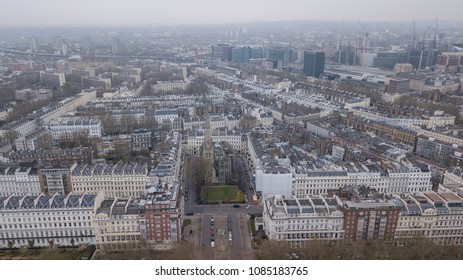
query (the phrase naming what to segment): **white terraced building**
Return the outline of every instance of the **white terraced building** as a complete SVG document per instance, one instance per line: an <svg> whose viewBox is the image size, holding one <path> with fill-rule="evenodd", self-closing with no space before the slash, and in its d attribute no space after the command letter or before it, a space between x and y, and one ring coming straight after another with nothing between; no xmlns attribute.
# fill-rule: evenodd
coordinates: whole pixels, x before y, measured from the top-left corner
<svg viewBox="0 0 463 280"><path fill-rule="evenodd" d="M304 197L308 195L326 195L328 191L351 185L364 186L368 186L376 189L379 193L394 194L426 192L430 192L432 187L431 180L431 171L411 165L404 165L396 163L391 163L388 168L383 169L373 164L362 165L357 167L348 169L341 167L332 168L327 170L311 170L300 167L293 169L293 175L294 179L293 192L297 197Z"/></svg>
<svg viewBox="0 0 463 280"><path fill-rule="evenodd" d="M213 143L227 142L232 148L238 151L243 151L246 147L246 139L245 142L242 142L242 132L238 131L233 131L225 129L218 129L212 131L212 139ZM204 130L198 130L194 131L189 131L186 148L187 152L192 155L199 154L202 146L204 142L205 132Z"/></svg>
<svg viewBox="0 0 463 280"><path fill-rule="evenodd" d="M58 194L51 196L42 194L38 196L29 195L19 196L0 197L0 248L7 248L10 246L16 248L30 245L30 241L36 247L42 247L49 246L51 242L57 245L64 245L68 246L73 244L77 245L85 243L91 244L95 244L95 235L93 225L93 215L96 196L87 194L80 195L72 194L65 196Z"/></svg>
<svg viewBox="0 0 463 280"><path fill-rule="evenodd" d="M144 194L146 184L149 180L147 164L143 164L130 162L126 164L107 164L85 165L74 165L71 169L71 181L72 191L76 193L83 193L96 194L103 191L105 198L114 198L119 197L123 198L132 197L140 197Z"/></svg>
<svg viewBox="0 0 463 280"><path fill-rule="evenodd" d="M58 120L54 120L49 123L47 127L51 134L54 140L58 140L64 137L69 137L75 134L80 134L82 133L86 135L90 138L100 138L102 135L102 126L100 120L94 120L62 118Z"/></svg>
<svg viewBox="0 0 463 280"><path fill-rule="evenodd" d="M0 167L0 196L18 195L23 195L28 194L37 195L41 193L41 190L38 172L37 168L25 167Z"/></svg>
<svg viewBox="0 0 463 280"><path fill-rule="evenodd" d="M263 219L264 229L270 240L290 241L295 245L299 245L310 240L340 240L344 239L344 214L341 206L342 202L337 198L325 198L314 196L301 199L294 197L287 197L279 195L269 195L264 201Z"/></svg>
<svg viewBox="0 0 463 280"><path fill-rule="evenodd" d="M106 199L98 203L95 208L96 208L94 218L96 247L99 249L110 249L136 247L141 237L139 221L140 217L139 218L140 209L138 201L131 198L127 199Z"/></svg>

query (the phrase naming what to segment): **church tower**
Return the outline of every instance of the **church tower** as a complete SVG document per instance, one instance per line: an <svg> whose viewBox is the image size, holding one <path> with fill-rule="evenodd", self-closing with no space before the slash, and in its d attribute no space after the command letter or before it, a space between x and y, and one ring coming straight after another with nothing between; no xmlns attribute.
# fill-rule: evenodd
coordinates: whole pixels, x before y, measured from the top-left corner
<svg viewBox="0 0 463 280"><path fill-rule="evenodd" d="M210 184L216 182L215 174L214 159L213 144L212 139L212 135L210 123L209 113L207 111L206 113L206 125L204 141L202 149L202 157L207 160L208 167L207 167L205 180L207 184Z"/></svg>

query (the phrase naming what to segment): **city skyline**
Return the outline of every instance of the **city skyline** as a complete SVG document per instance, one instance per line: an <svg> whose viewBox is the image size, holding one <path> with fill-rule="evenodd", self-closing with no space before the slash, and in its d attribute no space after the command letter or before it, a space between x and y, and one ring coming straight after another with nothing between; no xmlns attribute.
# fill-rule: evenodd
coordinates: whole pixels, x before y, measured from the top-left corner
<svg viewBox="0 0 463 280"><path fill-rule="evenodd" d="M353 20L372 21L429 20L437 17L441 21L448 21L459 20L459 13L463 5L456 0L448 0L440 1L440 5L444 7L454 7L449 9L436 10L433 3L413 0L409 1L388 1L386 5L365 0L344 1L338 0L331 0L322 4L315 1L292 0L288 1L246 1L242 0L234 1L232 6L222 2L208 0L192 1L177 0L167 2L140 0L131 1L125 0L114 2L105 0L94 2L87 0L80 1L78 5L72 5L68 3L55 0L46 0L39 3L29 0L7 1L1 5L7 13L0 18L0 27L34 27L57 26L126 26L210 24L224 24L248 22L282 21L297 20L341 20L349 21ZM384 5L379 13L370 7L378 8L378 4Z"/></svg>

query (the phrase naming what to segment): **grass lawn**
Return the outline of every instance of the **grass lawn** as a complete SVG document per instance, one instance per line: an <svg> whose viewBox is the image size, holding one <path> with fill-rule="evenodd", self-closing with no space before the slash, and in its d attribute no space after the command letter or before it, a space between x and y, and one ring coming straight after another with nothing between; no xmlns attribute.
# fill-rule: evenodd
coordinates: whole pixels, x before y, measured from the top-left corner
<svg viewBox="0 0 463 280"><path fill-rule="evenodd" d="M243 202L245 198L243 193L241 191L237 186L229 185L223 185L219 186L207 186L202 188L201 196L202 200L210 202Z"/></svg>

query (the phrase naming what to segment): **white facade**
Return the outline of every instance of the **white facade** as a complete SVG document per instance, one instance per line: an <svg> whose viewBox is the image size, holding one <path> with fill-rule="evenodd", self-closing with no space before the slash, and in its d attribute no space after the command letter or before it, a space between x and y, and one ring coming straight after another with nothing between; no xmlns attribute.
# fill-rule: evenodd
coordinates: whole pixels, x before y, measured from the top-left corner
<svg viewBox="0 0 463 280"><path fill-rule="evenodd" d="M188 84L182 80L183 81L157 81L157 83L156 85L152 85L152 90L155 92L169 91L176 90L185 90Z"/></svg>
<svg viewBox="0 0 463 280"><path fill-rule="evenodd" d="M289 197L292 193L292 174L289 169L281 167L268 167L260 168L259 165L256 169L256 191L261 193L261 196L265 198L268 194L274 194L283 195Z"/></svg>
<svg viewBox="0 0 463 280"><path fill-rule="evenodd" d="M298 244L311 240L340 240L344 239L344 215L341 206L341 202L336 198L324 199L320 197L308 197L304 199L298 199L295 197L286 198L279 195L271 195L264 200L263 220L265 233L271 240L286 241Z"/></svg>
<svg viewBox="0 0 463 280"><path fill-rule="evenodd" d="M57 121L51 121L47 126L54 140L58 140L64 137L72 137L73 134L80 134L82 133L86 135L90 138L100 138L102 135L102 126L100 120L92 120L61 118Z"/></svg>
<svg viewBox="0 0 463 280"><path fill-rule="evenodd" d="M295 180L294 189L294 194L298 197L304 197L308 195L327 194L329 190L333 190L348 186L368 186L375 189L381 193L391 194L414 193L431 191L432 186L431 181L431 172L425 172L418 168L413 166L392 166L383 173L376 168L362 166L362 168L357 170L348 170L338 167L338 170L333 169L329 171L325 170L317 171L297 171L293 170Z"/></svg>
<svg viewBox="0 0 463 280"><path fill-rule="evenodd" d="M242 151L242 147L241 143L242 139L242 133L237 131L231 131L224 129L226 130L216 130L212 131L212 139L213 143L217 143L224 142L228 143L232 148L238 151ZM204 142L204 130L199 131L190 131L188 136L186 150L187 148L188 153L193 154L198 154Z"/></svg>
<svg viewBox="0 0 463 280"><path fill-rule="evenodd" d="M71 168L71 183L73 192L78 193L83 193L96 194L103 191L105 198L114 198L119 197L123 198L130 197L140 197L144 194L146 183L149 181L147 165L135 163L123 164L115 164L117 165L109 164L85 165L76 165Z"/></svg>
<svg viewBox="0 0 463 280"><path fill-rule="evenodd" d="M140 241L139 210L138 200L137 202L132 199L115 199L111 200L104 200L96 208L94 219L96 245L98 249L113 249L120 248L124 249L137 247L136 243Z"/></svg>
<svg viewBox="0 0 463 280"><path fill-rule="evenodd" d="M458 146L463 146L463 139L461 138L455 137L457 136L450 133L449 134L445 134L434 131L419 128L418 131L418 135L423 135L432 138L436 140L445 142L460 145Z"/></svg>
<svg viewBox="0 0 463 280"><path fill-rule="evenodd" d="M53 244L69 246L73 244L77 245L85 243L91 244L95 244L95 237L93 225L93 215L95 196L86 194L82 195L70 194L66 196L56 194L52 197L43 195L37 196L21 196L0 197L0 248L8 248L10 241L14 248L28 246L31 240L35 247L45 247L50 245L50 240Z"/></svg>
<svg viewBox="0 0 463 280"><path fill-rule="evenodd" d="M426 126L428 129L434 126L438 126L455 125L455 116L446 115L438 116L426 116L422 118L416 117L407 117L405 116L396 118L392 118L382 113L369 110L365 108L358 107L348 108L357 116L361 116L373 120L379 121L383 121L388 123L395 124L407 127L422 126Z"/></svg>
<svg viewBox="0 0 463 280"><path fill-rule="evenodd" d="M423 236L440 245L463 245L463 198L449 191L438 193L432 192L422 193L418 195L406 195L405 197L396 199L395 205L399 205L400 213L395 234L395 239L398 244L403 243L407 239L419 236Z"/></svg>
<svg viewBox="0 0 463 280"><path fill-rule="evenodd" d="M21 167L8 167L6 168L0 168L0 196L18 195L17 196L28 194L37 195L41 193L38 171L37 169L28 167L29 168Z"/></svg>
<svg viewBox="0 0 463 280"><path fill-rule="evenodd" d="M178 111L175 109L161 109L155 111L155 119L156 123L161 124L166 120L172 121L177 118L178 118Z"/></svg>

